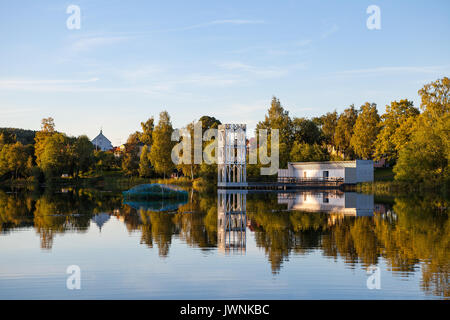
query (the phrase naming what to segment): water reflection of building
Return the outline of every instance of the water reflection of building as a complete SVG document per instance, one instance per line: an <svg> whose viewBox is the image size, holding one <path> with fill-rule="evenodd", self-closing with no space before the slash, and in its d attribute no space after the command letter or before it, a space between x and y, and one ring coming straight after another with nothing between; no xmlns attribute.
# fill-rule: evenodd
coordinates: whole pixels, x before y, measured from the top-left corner
<svg viewBox="0 0 450 320"><path fill-rule="evenodd" d="M350 216L372 216L374 211L374 199L373 195L364 194L352 192L328 191L323 191L319 192L279 193L278 195L278 204L287 204L289 210L293 210L313 212L337 213Z"/></svg>
<svg viewBox="0 0 450 320"><path fill-rule="evenodd" d="M227 253L233 252L234 253L245 253L246 247L246 226L247 222L246 215L246 199L247 191L243 190L218 190L218 229L217 235L218 239L218 247L220 251Z"/></svg>

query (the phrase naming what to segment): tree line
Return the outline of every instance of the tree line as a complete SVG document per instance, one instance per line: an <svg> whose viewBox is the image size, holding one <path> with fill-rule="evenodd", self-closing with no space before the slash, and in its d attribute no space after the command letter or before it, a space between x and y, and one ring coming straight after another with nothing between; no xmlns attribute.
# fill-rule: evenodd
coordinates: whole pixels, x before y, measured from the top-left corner
<svg viewBox="0 0 450 320"><path fill-rule="evenodd" d="M88 137L84 135L77 137L70 137L62 133L56 131L53 118L49 117L42 120L41 130L36 132L33 143L31 144L23 145L12 132L8 131L0 133L0 178L10 177L14 179L23 178L33 178L39 181L48 180L66 174L75 177L92 169L97 165L101 166L104 154L94 153L94 147Z"/></svg>
<svg viewBox="0 0 450 320"><path fill-rule="evenodd" d="M333 111L314 118L291 117L278 98L274 97L264 119L257 123L255 137L260 129L269 129L269 142L271 129L279 129L279 146L280 168L286 168L288 162L365 159L384 160L393 167L396 179L406 181L440 183L449 181L450 175L448 164L450 156L449 130L450 126L449 78L445 77L425 85L419 92L421 103L419 108L415 107L412 101L405 99L391 102L384 113L380 115L376 104L368 102L357 108L352 104L342 112ZM176 172L192 178L201 177L210 182L217 178L217 167L206 163L198 164L174 164L171 159L172 149L177 142L171 140L174 129L167 111L160 112L158 123L152 117L141 123L141 131L137 131L129 136L122 155L118 158L111 152L96 151L87 136L69 137L55 130L54 120L50 118L43 119L41 130L35 133L33 143L23 144L11 130L0 130L0 178L21 178L34 177L41 180L60 176L65 173L74 177L94 172L101 172L116 169L129 176L154 177L167 177ZM220 120L210 116L204 116L199 119L202 123L202 133L221 124ZM258 175L261 165L248 165L248 176ZM194 122L186 125L184 129L193 137ZM214 141L202 142L202 148L213 146Z"/></svg>
<svg viewBox="0 0 450 320"><path fill-rule="evenodd" d="M388 165L393 166L396 180L433 183L450 182L449 162L450 154L450 99L449 95L450 79L445 77L434 82L427 84L418 92L421 98L420 109L415 107L412 101L405 99L387 104L385 113L379 115L376 104L367 102L358 109L351 105L338 115L337 110L315 118L291 118L278 99L274 97L265 119L257 124L257 129L279 129L279 138L280 168L286 168L287 162L367 159L380 160L384 159Z"/></svg>

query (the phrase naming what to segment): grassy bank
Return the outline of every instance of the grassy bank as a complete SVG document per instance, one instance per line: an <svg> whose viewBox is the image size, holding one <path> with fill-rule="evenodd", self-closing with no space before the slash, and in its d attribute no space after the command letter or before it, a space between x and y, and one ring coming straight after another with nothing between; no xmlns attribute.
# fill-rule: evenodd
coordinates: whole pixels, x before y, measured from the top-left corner
<svg viewBox="0 0 450 320"><path fill-rule="evenodd" d="M377 168L374 172L374 182L361 183L355 186L353 190L354 191L365 193L370 193L381 196L405 195L419 193L433 193L445 195L448 194L448 186L422 183L415 183L395 180L395 175L392 170L392 168Z"/></svg>
<svg viewBox="0 0 450 320"><path fill-rule="evenodd" d="M27 179L12 179L0 181L0 187L7 188L23 188L27 189L39 187L70 187L91 188L95 188L107 190L125 190L140 184L151 183L171 184L186 187L192 187L194 181L189 178L185 177L166 179L151 179L125 175L122 171L106 171L75 178L53 178L40 183L36 180L31 178Z"/></svg>
<svg viewBox="0 0 450 320"><path fill-rule="evenodd" d="M374 173L374 180L375 182L382 181L394 181L395 175L392 168L375 168Z"/></svg>
<svg viewBox="0 0 450 320"><path fill-rule="evenodd" d="M375 181L371 183L361 183L356 186L356 191L364 193L371 193L380 196L405 195L417 194L422 193L431 193L440 194L447 197L449 192L448 186L442 185L431 185L425 184L395 181Z"/></svg>

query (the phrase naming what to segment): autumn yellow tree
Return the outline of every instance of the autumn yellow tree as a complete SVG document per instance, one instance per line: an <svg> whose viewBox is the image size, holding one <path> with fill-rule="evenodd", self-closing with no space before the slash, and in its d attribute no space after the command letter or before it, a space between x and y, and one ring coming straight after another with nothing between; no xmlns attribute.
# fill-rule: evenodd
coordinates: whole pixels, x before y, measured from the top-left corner
<svg viewBox="0 0 450 320"><path fill-rule="evenodd" d="M334 142L336 147L338 151L344 154L346 159L350 159L353 158L354 152L350 142L353 134L353 129L358 116L358 112L353 104L349 108L345 109L343 113L338 118L336 127L334 135Z"/></svg>
<svg viewBox="0 0 450 320"><path fill-rule="evenodd" d="M445 77L436 81L426 85L420 90L422 114L418 117L412 128L411 138L400 151L398 161L394 169L396 180L423 182L430 184L438 184L450 181L450 170L449 166L450 154L450 79Z"/></svg>
<svg viewBox="0 0 450 320"><path fill-rule="evenodd" d="M286 167L289 159L289 154L292 147L293 139L292 121L287 110L284 109L280 102L280 100L273 96L271 103L271 105L265 117L264 121L259 122L256 127L256 132L262 129L268 130L268 148L270 148L271 134L270 130L275 129L279 129L279 163L282 168Z"/></svg>
<svg viewBox="0 0 450 320"><path fill-rule="evenodd" d="M25 177L31 169L31 157L27 153L25 148L20 142L16 142L11 144L6 144L0 147L0 177L8 173L11 177L16 179L20 177Z"/></svg>
<svg viewBox="0 0 450 320"><path fill-rule="evenodd" d="M145 122L141 122L142 133L140 135L140 140L144 145L151 146L152 144L152 135L154 128L154 118L152 117Z"/></svg>
<svg viewBox="0 0 450 320"><path fill-rule="evenodd" d="M320 120L320 125L324 142L328 145L335 145L334 138L336 128L338 120L338 115L336 109L335 111L326 113L327 114L323 115L319 118Z"/></svg>
<svg viewBox="0 0 450 320"><path fill-rule="evenodd" d="M171 158L171 153L174 143L171 139L173 128L170 119L170 117L167 111L160 112L159 122L155 127L152 134L153 144L150 151L150 160L153 166L155 171L165 177L171 173L175 167L175 166Z"/></svg>
<svg viewBox="0 0 450 320"><path fill-rule="evenodd" d="M41 166L41 160L46 144L48 138L52 136L55 132L55 128L54 119L50 117L42 119L41 126L41 130L36 133L35 138L35 150L36 162L39 167Z"/></svg>
<svg viewBox="0 0 450 320"><path fill-rule="evenodd" d="M150 163L148 148L150 148L146 145L145 145L142 150L139 163L139 175L142 177L150 177L152 174L151 161Z"/></svg>
<svg viewBox="0 0 450 320"><path fill-rule="evenodd" d="M389 161L394 162L397 160L399 150L403 148L406 142L409 141L412 128L413 125L416 120L416 116L420 113L418 109L413 106L413 102L406 99L403 100L390 102L392 103L386 106L386 112L381 116L380 129L375 145L375 157L378 159L384 158Z"/></svg>
<svg viewBox="0 0 450 320"><path fill-rule="evenodd" d="M371 159L375 151L375 143L379 130L379 125L380 118L375 103L367 103L362 106L357 119L354 126L353 130L353 134L350 143L356 155L361 158L366 159Z"/></svg>

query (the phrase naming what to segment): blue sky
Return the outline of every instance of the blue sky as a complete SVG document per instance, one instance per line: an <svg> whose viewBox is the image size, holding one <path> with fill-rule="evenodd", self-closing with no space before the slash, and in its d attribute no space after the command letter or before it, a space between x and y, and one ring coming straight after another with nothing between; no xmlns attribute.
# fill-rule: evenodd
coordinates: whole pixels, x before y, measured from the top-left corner
<svg viewBox="0 0 450 320"><path fill-rule="evenodd" d="M39 129L42 117L53 116L58 130L74 135L87 134L92 140L101 127L114 146L124 142L129 134L140 129L140 122L153 115L157 120L160 110L168 110L175 127L181 127L203 115L212 115L224 122L246 122L251 131L258 121L263 119L272 96L276 95L293 116L313 117L335 109L341 111L353 102L357 107L367 101L377 103L380 113L390 101L405 98L411 99L419 106L418 90L426 83L450 74L450 1L445 1L212 1L1 1L0 6L0 126ZM366 28L367 7L373 4L381 8L381 30L370 30ZM81 8L81 27L78 31L66 28L67 8L71 3Z"/></svg>

